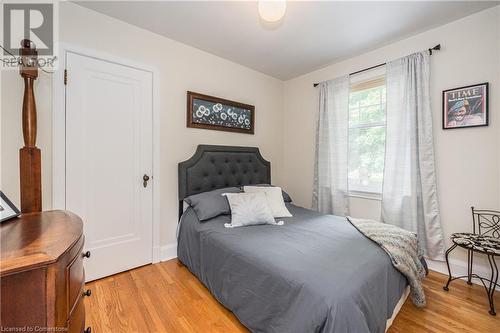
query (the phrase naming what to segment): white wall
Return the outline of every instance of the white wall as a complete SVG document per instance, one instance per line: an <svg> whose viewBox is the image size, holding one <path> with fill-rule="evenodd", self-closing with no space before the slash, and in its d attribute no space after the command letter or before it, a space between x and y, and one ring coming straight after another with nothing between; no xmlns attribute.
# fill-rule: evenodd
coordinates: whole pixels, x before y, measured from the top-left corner
<svg viewBox="0 0 500 333"><path fill-rule="evenodd" d="M431 92L434 128L437 176L442 222L446 240L452 232L466 231L471 229L470 206L495 209L500 207L500 172L499 168L500 148L500 91L499 87L500 55L499 49L500 31L500 8L498 6L415 36L380 48L285 82L284 103L285 129L284 174L286 187L292 197L301 205L310 206L313 182L314 144L317 109L317 91L311 84L347 74L354 71L401 57L417 51L426 49L440 43L443 49L431 56ZM484 82L490 82L490 127L449 130L445 131L441 129L441 90ZM380 217L380 202L355 198L351 198L351 214L364 217ZM459 261L464 258L458 255Z"/></svg>
<svg viewBox="0 0 500 333"><path fill-rule="evenodd" d="M103 15L71 3L60 3L60 41L74 45L107 53L158 68L161 82L161 125L161 240L162 245L174 243L177 220L177 163L190 157L199 143L259 146L264 157L271 161L273 182L279 185L282 181L282 138L283 82L263 74L199 50ZM186 128L186 90L190 90L255 105L256 112L255 135ZM21 79L17 71L2 73L1 103L2 107L2 148L1 152L2 178L1 188L19 206L18 149L23 145L21 129L21 114L23 87ZM52 78L44 73L36 82L35 87L38 110L38 146L42 149L43 171L43 209L51 209L51 192Z"/></svg>

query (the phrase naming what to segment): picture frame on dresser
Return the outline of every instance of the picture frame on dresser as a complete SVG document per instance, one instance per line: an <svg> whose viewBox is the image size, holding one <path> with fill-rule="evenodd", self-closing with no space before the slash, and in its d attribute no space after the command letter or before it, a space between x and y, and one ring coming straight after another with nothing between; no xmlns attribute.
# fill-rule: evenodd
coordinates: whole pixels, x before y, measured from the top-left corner
<svg viewBox="0 0 500 333"><path fill-rule="evenodd" d="M249 134L254 134L255 114L255 106L225 99L213 96L206 95L190 91L187 91L187 127L192 128L207 129L242 133Z"/></svg>
<svg viewBox="0 0 500 333"><path fill-rule="evenodd" d="M11 219L16 217L20 215L20 211L19 210L8 198L1 190L0 192L0 222L3 222Z"/></svg>

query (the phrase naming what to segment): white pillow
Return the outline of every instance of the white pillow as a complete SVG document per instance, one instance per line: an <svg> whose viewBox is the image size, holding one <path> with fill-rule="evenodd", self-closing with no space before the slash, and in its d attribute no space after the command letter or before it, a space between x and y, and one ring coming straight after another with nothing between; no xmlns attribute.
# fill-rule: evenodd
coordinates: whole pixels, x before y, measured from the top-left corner
<svg viewBox="0 0 500 333"><path fill-rule="evenodd" d="M282 217L290 217L292 216L286 207L283 197L282 193L282 189L279 187L270 187L248 186L244 186L244 192L249 193L255 193L259 192L261 193L265 193L268 203L273 215L275 218Z"/></svg>
<svg viewBox="0 0 500 333"><path fill-rule="evenodd" d="M278 225L282 225L284 222L275 222L274 218L268 205L266 197L264 193L224 193L223 195L227 197L231 210L231 223L224 224L226 228L231 228L252 225L267 224Z"/></svg>

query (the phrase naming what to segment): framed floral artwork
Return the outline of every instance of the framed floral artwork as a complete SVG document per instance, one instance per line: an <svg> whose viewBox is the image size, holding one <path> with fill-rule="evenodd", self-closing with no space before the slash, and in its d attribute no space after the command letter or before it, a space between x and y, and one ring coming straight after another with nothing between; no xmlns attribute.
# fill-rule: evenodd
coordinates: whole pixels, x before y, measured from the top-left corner
<svg viewBox="0 0 500 333"><path fill-rule="evenodd" d="M224 99L188 91L187 94L187 127L207 129L254 134L255 110L254 106Z"/></svg>

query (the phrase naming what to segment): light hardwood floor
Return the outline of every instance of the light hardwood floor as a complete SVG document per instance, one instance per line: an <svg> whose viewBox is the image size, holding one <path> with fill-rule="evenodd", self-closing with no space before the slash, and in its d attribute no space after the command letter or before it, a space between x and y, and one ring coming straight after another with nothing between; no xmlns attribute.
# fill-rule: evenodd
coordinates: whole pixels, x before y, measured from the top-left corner
<svg viewBox="0 0 500 333"><path fill-rule="evenodd" d="M249 332L239 322L234 315L217 302L203 285L177 259L142 267L89 283L87 287L92 290L92 297L86 297L87 325L92 326L92 333L113 333L126 332L130 333L163 332ZM484 288L477 285L470 286L462 281L454 281L447 292L443 291L442 287L446 280L446 276L432 271L424 283L428 304L425 309L417 309L408 299L390 329L389 333L434 332L476 332L493 333L500 332L500 292L495 296L499 314L495 317L489 315L486 296Z"/></svg>

